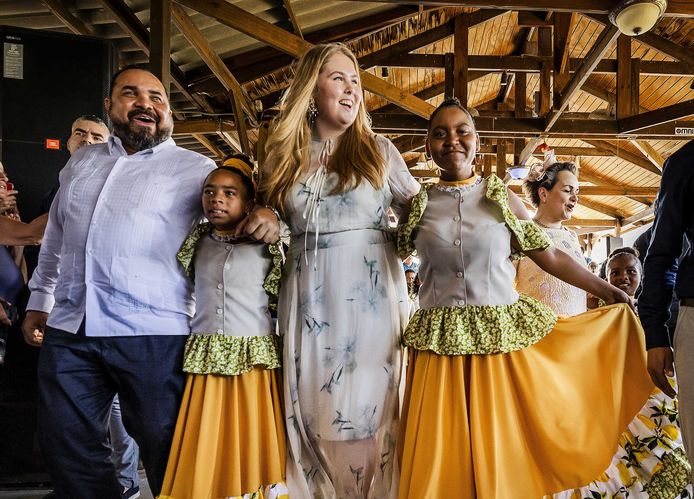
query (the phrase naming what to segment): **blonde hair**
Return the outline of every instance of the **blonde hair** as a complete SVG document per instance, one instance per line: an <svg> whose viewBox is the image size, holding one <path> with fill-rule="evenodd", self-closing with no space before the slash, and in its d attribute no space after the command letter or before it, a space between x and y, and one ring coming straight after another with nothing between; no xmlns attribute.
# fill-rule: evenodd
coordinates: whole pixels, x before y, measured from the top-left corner
<svg viewBox="0 0 694 499"><path fill-rule="evenodd" d="M310 160L311 131L307 117L310 102L317 90L318 77L327 61L336 54L342 54L350 58L358 72L358 62L353 53L343 44L333 43L316 45L306 52L297 63L294 78L281 100L281 112L274 122L265 148L272 170L261 177L259 184L259 190L265 202L282 211L290 189L298 180L303 169L308 167ZM340 193L356 187L365 179L376 189L383 188L386 172L386 162L377 144L362 98L354 122L342 135L338 145L326 166L328 170L337 174L339 180L330 195Z"/></svg>

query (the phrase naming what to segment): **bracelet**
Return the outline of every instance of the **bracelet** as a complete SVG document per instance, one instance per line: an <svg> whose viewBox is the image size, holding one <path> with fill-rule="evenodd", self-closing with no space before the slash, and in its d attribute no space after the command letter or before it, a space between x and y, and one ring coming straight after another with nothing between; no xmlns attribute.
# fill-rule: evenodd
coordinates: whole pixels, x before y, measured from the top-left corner
<svg viewBox="0 0 694 499"><path fill-rule="evenodd" d="M282 219L280 214L277 209L272 206L268 205L265 205L264 207L271 210L275 215L277 218L278 222L281 222Z"/></svg>

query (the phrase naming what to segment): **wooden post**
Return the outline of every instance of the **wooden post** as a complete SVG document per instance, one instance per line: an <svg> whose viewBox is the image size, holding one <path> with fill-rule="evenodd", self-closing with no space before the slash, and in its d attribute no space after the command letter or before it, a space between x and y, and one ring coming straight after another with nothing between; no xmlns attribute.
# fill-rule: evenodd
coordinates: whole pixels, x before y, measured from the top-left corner
<svg viewBox="0 0 694 499"><path fill-rule="evenodd" d="M637 110L632 109L632 100L633 102L631 87L632 82L631 53L631 37L621 34L617 40L617 80L616 91L617 97L616 114L617 120L632 116Z"/></svg>
<svg viewBox="0 0 694 499"><path fill-rule="evenodd" d="M561 92L567 84L570 79L569 43L572 29L575 17L573 13L563 12L555 12L553 16L553 21L554 25L553 36L554 83L553 87L554 101L554 108L558 107L561 99Z"/></svg>
<svg viewBox="0 0 694 499"><path fill-rule="evenodd" d="M631 61L631 110L632 114L638 114L640 111L640 64L641 60L638 58L633 58Z"/></svg>
<svg viewBox="0 0 694 499"><path fill-rule="evenodd" d="M454 97L455 64L455 57L453 53L446 53L444 57L444 65L445 63L444 72L445 81L444 92L444 98L446 99Z"/></svg>
<svg viewBox="0 0 694 499"><path fill-rule="evenodd" d="M483 156L483 177L485 178L489 177L492 173L492 170L493 156L487 154Z"/></svg>
<svg viewBox="0 0 694 499"><path fill-rule="evenodd" d="M454 34L454 94L460 101L463 107L467 107L468 98L467 92L468 51L469 35L469 20L467 14L462 14L455 17Z"/></svg>
<svg viewBox="0 0 694 499"><path fill-rule="evenodd" d="M551 78L552 64L543 61L541 68L540 75L540 98L539 115L543 117L549 113L551 104ZM538 50L540 56L552 56L552 31L548 28L538 28Z"/></svg>
<svg viewBox="0 0 694 499"><path fill-rule="evenodd" d="M497 152L496 159L497 157L496 170L496 175L503 179L505 175L506 171L506 144L505 139L497 139Z"/></svg>
<svg viewBox="0 0 694 499"><path fill-rule="evenodd" d="M526 117L526 103L527 81L527 75L523 72L515 73L514 95L515 101L515 116L521 118Z"/></svg>
<svg viewBox="0 0 694 499"><path fill-rule="evenodd" d="M171 26L171 0L152 0L150 3L150 51L149 55L150 65L150 69L154 75L160 79L168 95L170 90L171 79L170 54Z"/></svg>

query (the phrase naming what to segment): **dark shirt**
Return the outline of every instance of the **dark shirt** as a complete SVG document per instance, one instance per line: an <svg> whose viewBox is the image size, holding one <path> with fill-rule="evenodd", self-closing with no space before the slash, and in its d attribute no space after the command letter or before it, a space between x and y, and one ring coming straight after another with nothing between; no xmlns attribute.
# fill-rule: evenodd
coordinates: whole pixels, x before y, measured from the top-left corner
<svg viewBox="0 0 694 499"><path fill-rule="evenodd" d="M690 141L667 160L664 167L652 236L645 260L644 269L643 289L639 301L639 314L646 333L646 345L647 349L670 346L666 324L670 315L669 308L674 288L679 298L694 298L694 253L691 248L694 237L694 141ZM685 237L689 247L688 253L678 261Z"/></svg>
<svg viewBox="0 0 694 499"><path fill-rule="evenodd" d="M0 298L9 303L14 304L17 296L24 286L24 277L12 257L9 249L4 246L0 246Z"/></svg>

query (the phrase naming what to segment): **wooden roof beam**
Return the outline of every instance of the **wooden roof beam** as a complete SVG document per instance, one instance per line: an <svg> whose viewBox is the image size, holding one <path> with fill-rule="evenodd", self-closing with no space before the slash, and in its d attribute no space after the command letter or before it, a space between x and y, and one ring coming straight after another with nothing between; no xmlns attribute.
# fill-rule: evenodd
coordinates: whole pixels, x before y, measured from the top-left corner
<svg viewBox="0 0 694 499"><path fill-rule="evenodd" d="M638 148L641 153L657 168L662 171L665 161L665 160L658 152L647 140L643 140L634 139L630 141L634 146Z"/></svg>
<svg viewBox="0 0 694 499"><path fill-rule="evenodd" d="M226 121L206 119L192 119L190 120L178 120L174 122L174 126L173 135L185 135L202 134L222 132L229 132L236 131L235 125Z"/></svg>
<svg viewBox="0 0 694 499"><path fill-rule="evenodd" d="M607 227L611 228L617 225L618 221L613 219L581 219L573 218L563 223L565 226L578 227L587 227L596 228Z"/></svg>
<svg viewBox="0 0 694 499"><path fill-rule="evenodd" d="M400 6L376 13L362 19L348 21L328 28L305 34L304 38L312 43L323 43L333 41L342 41L384 28L407 19L419 13L419 9L415 6ZM278 70L292 63L292 57L270 46L266 46L236 55L223 58L225 65L233 69L239 82L244 83ZM191 88L196 91L214 91L213 81L217 82L207 67L194 69L186 73L191 84Z"/></svg>
<svg viewBox="0 0 694 499"><path fill-rule="evenodd" d="M73 14L72 13L62 0L42 0L54 16L55 16L73 33L77 35L94 36L94 31L87 25Z"/></svg>
<svg viewBox="0 0 694 499"><path fill-rule="evenodd" d="M579 200L578 204L585 207L616 219L622 219L624 216L623 212L612 207L606 204L591 200L588 199L584 196L579 196Z"/></svg>
<svg viewBox="0 0 694 499"><path fill-rule="evenodd" d="M684 47L651 32L647 32L643 34L633 37L643 43L659 51L664 54L674 58L682 62L687 63L690 67L694 66L694 53L690 50ZM606 26L611 26L607 15L588 15L588 17ZM688 3L690 9L694 10L694 3L688 0L684 0L680 3ZM668 2L668 8L674 5L672 0ZM685 17L693 17L693 13Z"/></svg>
<svg viewBox="0 0 694 499"><path fill-rule="evenodd" d="M386 3L409 3L421 5L444 7L475 7L493 9L500 9L565 12L576 12L607 15L612 8L618 4L619 0L574 0L570 3L553 0L415 0L409 0L405 2L398 0L377 0ZM664 16L675 17L694 17L694 4L688 0L669 0ZM373 2L373 0L355 0L362 2Z"/></svg>
<svg viewBox="0 0 694 499"><path fill-rule="evenodd" d="M174 21L181 32L231 95L233 109L237 128L243 152L252 157L252 152L249 143L244 116L244 112L248 115L252 125L257 126L258 122L251 99L235 78L204 36L198 29L182 7L176 4L172 6L172 14Z"/></svg>
<svg viewBox="0 0 694 499"><path fill-rule="evenodd" d="M657 175L661 175L662 173L660 169L654 166L651 162L616 145L605 140L590 140L586 139L585 142L595 147L612 153L613 155L631 163L639 167Z"/></svg>
<svg viewBox="0 0 694 499"><path fill-rule="evenodd" d="M117 23L133 40L148 57L150 53L149 33L132 11L128 7L123 0L99 0L106 10L113 16ZM192 103L198 108L200 107L197 102L188 90L188 86L183 72L173 60L170 61L171 74L173 81L180 92Z"/></svg>
<svg viewBox="0 0 694 499"><path fill-rule="evenodd" d="M693 115L694 115L694 99L689 100L629 117L619 120L618 125L621 134L628 134L633 133L642 129L663 124Z"/></svg>
<svg viewBox="0 0 694 499"><path fill-rule="evenodd" d="M282 0L282 3L285 10L287 12L288 18L291 24L295 35L300 36L298 37L304 38L299 24L297 20L290 0Z"/></svg>
<svg viewBox="0 0 694 499"><path fill-rule="evenodd" d="M607 51L610 46L619 35L618 29L615 26L611 25L605 27L595 43L588 53L582 65L574 74L562 93L558 109L552 111L547 118L547 123L545 127L545 132L550 131L570 101L580 89L602 57Z"/></svg>
<svg viewBox="0 0 694 499"><path fill-rule="evenodd" d="M204 135L202 134L192 134L193 137L201 144L210 151L210 152L221 160L225 157L225 154L209 139Z"/></svg>
<svg viewBox="0 0 694 499"><path fill-rule="evenodd" d="M179 2L197 11L214 18L224 24L240 31L247 35L283 51L295 57L299 57L313 46L312 44L255 16L244 10L230 3L221 3L214 0L179 0ZM364 89L382 97L419 116L428 117L434 109L432 105L365 71L360 71L361 82Z"/></svg>
<svg viewBox="0 0 694 499"><path fill-rule="evenodd" d="M659 187L630 187L608 186L581 186L579 190L580 196L633 196L656 197ZM522 186L520 185L513 184L509 187L516 193L523 193Z"/></svg>

